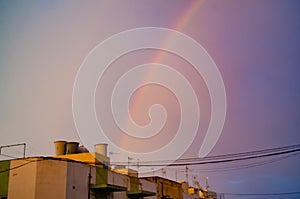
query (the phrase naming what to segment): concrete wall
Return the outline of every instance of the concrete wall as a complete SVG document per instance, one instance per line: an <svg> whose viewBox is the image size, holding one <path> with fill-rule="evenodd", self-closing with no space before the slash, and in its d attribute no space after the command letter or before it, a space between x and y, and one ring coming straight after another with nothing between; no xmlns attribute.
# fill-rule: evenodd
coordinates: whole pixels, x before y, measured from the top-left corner
<svg viewBox="0 0 300 199"><path fill-rule="evenodd" d="M48 199L59 198L64 199L66 195L66 184L67 162L63 161L49 160L41 158L28 158L30 159L14 160L11 161L11 167L9 184L8 195L9 199L17 199L21 198L28 199L41 199L39 198Z"/></svg>
<svg viewBox="0 0 300 199"><path fill-rule="evenodd" d="M118 186L123 187L127 187L127 190L130 190L130 180L129 176L123 175L112 171L108 171L108 175L107 184L115 185Z"/></svg>
<svg viewBox="0 0 300 199"><path fill-rule="evenodd" d="M78 162L73 162L62 160L42 158L28 158L30 159L12 160L9 174L8 193L8 198L11 199L57 199L77 199L88 198L88 194L90 194L90 199L95 199L96 197L93 190L89 191L89 183L103 185L108 184L123 187L127 187L127 191L131 190L130 177L104 169ZM163 196L167 196L174 199L182 199L182 191L181 184L170 180L155 177L150 179L140 179L136 178L136 182L132 186L136 185L135 190L142 190L157 193L157 196L151 197L147 197L147 199L161 198ZM104 191L98 190L101 197L99 198L112 199L128 199L126 191L110 193L111 190ZM89 180L89 174L91 174L90 183Z"/></svg>
<svg viewBox="0 0 300 199"><path fill-rule="evenodd" d="M199 199L199 195L195 194L191 194L193 195L183 192L182 195L183 195L183 199Z"/></svg>
<svg viewBox="0 0 300 199"><path fill-rule="evenodd" d="M36 174L37 164L40 159L36 158L30 158L32 159L27 159L11 160L11 164L10 168L11 168L9 176L8 195L8 199L18 199L22 198L27 199L35 199L36 183Z"/></svg>
<svg viewBox="0 0 300 199"><path fill-rule="evenodd" d="M66 198L66 186L67 166L67 162L65 161L49 160L43 160L37 163L36 180L36 187L35 198L38 199L42 198L45 199L49 199L58 198L62 199Z"/></svg>
<svg viewBox="0 0 300 199"><path fill-rule="evenodd" d="M22 198L27 199L77 199L88 198L88 194L90 193L90 198L93 199L95 198L93 191L89 192L89 174L91 171L91 182L93 185L96 181L96 172L95 168L83 163L73 162L58 160L39 158L31 158L23 160L11 160L11 170L9 173L8 194L8 199L18 199Z"/></svg>
<svg viewBox="0 0 300 199"><path fill-rule="evenodd" d="M157 187L157 195L155 196L147 197L147 199L159 199L163 197L166 197L174 199L181 199L183 198L182 193L182 188L180 183L166 179L159 177L148 177L144 178L152 182L156 183Z"/></svg>
<svg viewBox="0 0 300 199"><path fill-rule="evenodd" d="M127 195L125 191L121 192L115 192L111 194L110 195L107 199L128 199Z"/></svg>
<svg viewBox="0 0 300 199"><path fill-rule="evenodd" d="M156 193L157 191L157 187L156 183L154 183L144 179L139 179L139 180L141 184L141 188L142 190Z"/></svg>
<svg viewBox="0 0 300 199"><path fill-rule="evenodd" d="M95 168L91 168L89 165L78 163L72 162L68 162L67 171L66 195L66 199L79 199L88 198L89 190L89 174L91 171L91 183L94 184L96 179ZM90 194L91 198L94 197L93 194Z"/></svg>

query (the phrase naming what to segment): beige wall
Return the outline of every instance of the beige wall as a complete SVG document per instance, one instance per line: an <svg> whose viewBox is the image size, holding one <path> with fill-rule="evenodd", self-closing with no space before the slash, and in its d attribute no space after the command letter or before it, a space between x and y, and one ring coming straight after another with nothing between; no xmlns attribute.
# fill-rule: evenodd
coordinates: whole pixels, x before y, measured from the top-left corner
<svg viewBox="0 0 300 199"><path fill-rule="evenodd" d="M182 195L183 195L183 199L199 199L199 196L196 194L191 194L193 195L183 192Z"/></svg>
<svg viewBox="0 0 300 199"><path fill-rule="evenodd" d="M51 199L55 198L64 199L66 194L66 188L65 190L66 184L67 162L63 161L51 160L44 160L37 163L36 187L36 194L35 199Z"/></svg>
<svg viewBox="0 0 300 199"><path fill-rule="evenodd" d="M127 190L130 190L130 180L129 176L117 173L112 171L108 171L108 179L107 184L115 185L118 186L123 187L127 187Z"/></svg>
<svg viewBox="0 0 300 199"><path fill-rule="evenodd" d="M8 198L11 199L33 199L35 198L36 182L36 172L37 164L39 159L35 158L33 159L28 159L22 160L24 159L16 160L11 160L11 169L9 178L8 193Z"/></svg>
<svg viewBox="0 0 300 199"><path fill-rule="evenodd" d="M170 180L158 177L147 177L148 180L156 183L157 187L157 195L155 196L147 197L147 199L153 199L160 198L163 196L165 196L174 199L181 199L183 198L182 193L182 189L181 184Z"/></svg>
<svg viewBox="0 0 300 199"><path fill-rule="evenodd" d="M66 199L79 199L88 198L89 182L89 178L90 166L85 164L78 163L72 162L68 162L67 176L66 191ZM91 180L92 185L95 181L95 176L96 176L95 172L95 168L91 168L91 175L93 176Z"/></svg>
<svg viewBox="0 0 300 199"><path fill-rule="evenodd" d="M106 198L108 199L128 199L127 195L125 191L121 192L115 192L111 194Z"/></svg>
<svg viewBox="0 0 300 199"><path fill-rule="evenodd" d="M157 191L157 187L156 183L154 183L144 179L140 179L139 182L140 180L142 190L156 193Z"/></svg>
<svg viewBox="0 0 300 199"><path fill-rule="evenodd" d="M91 170L91 183L94 184L96 179L96 170L92 167L90 171L90 166L82 163L40 158L30 158L23 160L11 160L11 168L9 181L8 196L9 199L77 199L88 198L89 182L89 173ZM94 193L90 193L90 198L94 199ZM117 179L115 175L113 179Z"/></svg>
<svg viewBox="0 0 300 199"><path fill-rule="evenodd" d="M96 168L83 163L43 158L29 158L24 160L11 160L11 167L8 194L8 199L77 199L88 198L89 190L89 173L91 173L91 184L96 184ZM130 190L130 180L129 176L124 175L110 171L108 171L108 184L115 185L123 187L127 187L127 190ZM144 190L156 192L156 184L147 181L143 179L141 181L141 188ZM126 191L118 192L112 194L108 194L107 199L123 199L127 198ZM168 192L172 192L170 185L168 187L164 187ZM90 199L95 199L94 193L90 192Z"/></svg>

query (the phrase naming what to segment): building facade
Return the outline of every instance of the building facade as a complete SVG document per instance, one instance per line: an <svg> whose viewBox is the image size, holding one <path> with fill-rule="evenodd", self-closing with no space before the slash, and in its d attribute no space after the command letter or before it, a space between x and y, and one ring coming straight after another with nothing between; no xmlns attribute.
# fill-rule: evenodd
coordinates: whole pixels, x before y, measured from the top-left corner
<svg viewBox="0 0 300 199"><path fill-rule="evenodd" d="M204 198L215 199L217 195L213 192L204 193L202 189L189 188L187 183L177 182L157 176L139 178L137 172L133 170L125 168L119 168L112 170L108 166L110 161L105 148L101 148L101 152L92 153L88 152L76 153L67 154L63 153L53 157L40 157L17 159L0 161L0 199L81 199L140 199L144 198L149 199L197 199Z"/></svg>
<svg viewBox="0 0 300 199"><path fill-rule="evenodd" d="M137 198L141 198L149 196L156 195L156 184L136 177L132 177L114 172L102 165L93 165L68 159L48 158L40 157L42 158L31 158L2 161L0 163L0 195L1 199L7 198L12 199L54 199L83 199L85 198L90 199Z"/></svg>

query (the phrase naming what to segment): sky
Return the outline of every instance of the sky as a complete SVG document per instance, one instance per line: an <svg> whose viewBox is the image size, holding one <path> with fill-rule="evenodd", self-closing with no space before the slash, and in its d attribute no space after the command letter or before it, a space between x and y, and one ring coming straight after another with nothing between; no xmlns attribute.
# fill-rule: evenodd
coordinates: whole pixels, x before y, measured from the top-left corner
<svg viewBox="0 0 300 199"><path fill-rule="evenodd" d="M156 0L150 1L127 0L123 1L0 1L0 146L11 144L26 142L28 147L27 155L54 155L53 141L58 140L78 141L88 146L96 143L87 142L86 136L79 132L73 117L72 102L73 89L80 68L91 51L101 42L113 35L130 29L148 27L158 27L176 30L188 36L200 44L214 61L222 77L226 92L226 117L222 132L216 144L208 155L229 154L292 145L300 143L300 81L299 77L300 27L299 1L266 0L190 1L169 0L163 1ZM113 62L102 79L98 83L95 96L96 114L104 129L113 128L108 126L112 115L109 109L109 98L115 83L125 72L140 64L154 62L172 66L189 80L197 96L201 113L200 128L197 135L182 157L197 157L206 130L209 122L211 107L210 95L203 79L187 61L171 53L150 49L145 49L128 53ZM271 193L300 191L299 156L295 155L275 162L245 169L232 169L228 171L219 171L209 166L195 166L190 168L190 181L195 175L202 185L205 186L205 177L209 177L211 189L224 193ZM162 136L157 138L156 145L146 145L129 142L129 136L123 137L116 133L107 133L115 144L131 150L157 149L170 140L180 120L179 102L171 90L157 85L148 85L135 92L129 102L130 113L138 125L146 125L150 120L147 110L155 103L163 104L168 115ZM174 179L176 169L167 168L167 176ZM138 78L145 81L152 78L149 71ZM178 178L185 178L184 168L177 168ZM7 150L8 155L20 156L17 151ZM171 39L162 45L169 47L175 42ZM237 162L234 166L250 164L254 162ZM116 155L111 158L116 160L123 158ZM276 198L277 196L262 196L261 198ZM297 198L297 194L285 197ZM231 165L216 165L222 168ZM238 198L232 195L227 198ZM256 198L251 196L241 198Z"/></svg>

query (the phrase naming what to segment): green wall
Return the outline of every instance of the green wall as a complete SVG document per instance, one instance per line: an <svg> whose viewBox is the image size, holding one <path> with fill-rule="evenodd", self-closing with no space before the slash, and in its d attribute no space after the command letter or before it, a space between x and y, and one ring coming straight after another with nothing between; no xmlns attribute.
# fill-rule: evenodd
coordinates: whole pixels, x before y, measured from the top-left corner
<svg viewBox="0 0 300 199"><path fill-rule="evenodd" d="M0 161L0 196L7 196L8 192L9 175L10 164L10 160L5 160L7 161Z"/></svg>
<svg viewBox="0 0 300 199"><path fill-rule="evenodd" d="M97 167L96 170L96 184L107 185L108 179L108 169L104 168L101 168Z"/></svg>

